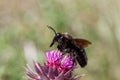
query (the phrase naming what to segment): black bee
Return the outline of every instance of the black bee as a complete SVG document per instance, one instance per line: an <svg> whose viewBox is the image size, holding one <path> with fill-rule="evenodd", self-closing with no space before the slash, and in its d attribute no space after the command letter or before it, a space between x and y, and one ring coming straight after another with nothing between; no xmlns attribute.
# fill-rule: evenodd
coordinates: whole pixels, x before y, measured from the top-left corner
<svg viewBox="0 0 120 80"><path fill-rule="evenodd" d="M50 28L52 30L54 30L52 31L56 34L55 35L51 44L50 45L51 48L56 41L58 43L58 47L57 45L58 51L59 49L62 53L63 56L64 54L68 53L72 56L73 64L74 64L76 60L77 60L77 61L81 67L85 67L87 64L87 56L84 48L88 46L88 45L92 43L90 42L89 41L84 39L72 38L72 36L66 33L56 33L56 31L50 26L47 27Z"/></svg>

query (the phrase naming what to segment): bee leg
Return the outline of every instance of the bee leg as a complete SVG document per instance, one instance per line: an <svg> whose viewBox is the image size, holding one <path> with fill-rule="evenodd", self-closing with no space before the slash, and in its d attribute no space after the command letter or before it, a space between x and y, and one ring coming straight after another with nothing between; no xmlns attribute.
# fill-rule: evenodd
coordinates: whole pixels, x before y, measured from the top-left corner
<svg viewBox="0 0 120 80"><path fill-rule="evenodd" d="M64 49L62 52L62 56L66 54L67 50L68 49Z"/></svg>
<svg viewBox="0 0 120 80"><path fill-rule="evenodd" d="M62 52L63 52L63 48L59 45L58 44L57 49Z"/></svg>
<svg viewBox="0 0 120 80"><path fill-rule="evenodd" d="M61 55L57 60L61 59L64 55L70 51L69 49L64 49L62 52L61 50L62 54Z"/></svg>
<svg viewBox="0 0 120 80"><path fill-rule="evenodd" d="M72 61L73 61L72 65L74 65L76 61L76 57L77 57L73 52L72 55Z"/></svg>
<svg viewBox="0 0 120 80"><path fill-rule="evenodd" d="M70 49L65 49L62 51L62 55L61 56L65 55L65 54L70 52Z"/></svg>

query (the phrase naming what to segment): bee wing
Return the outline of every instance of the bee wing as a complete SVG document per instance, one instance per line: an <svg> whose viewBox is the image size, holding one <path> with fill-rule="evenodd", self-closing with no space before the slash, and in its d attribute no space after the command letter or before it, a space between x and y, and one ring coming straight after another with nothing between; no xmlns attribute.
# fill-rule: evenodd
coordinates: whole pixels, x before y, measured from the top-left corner
<svg viewBox="0 0 120 80"><path fill-rule="evenodd" d="M74 44L78 47L83 47L84 48L91 44L91 42L87 40L83 39L76 39L78 38L72 40L73 44Z"/></svg>

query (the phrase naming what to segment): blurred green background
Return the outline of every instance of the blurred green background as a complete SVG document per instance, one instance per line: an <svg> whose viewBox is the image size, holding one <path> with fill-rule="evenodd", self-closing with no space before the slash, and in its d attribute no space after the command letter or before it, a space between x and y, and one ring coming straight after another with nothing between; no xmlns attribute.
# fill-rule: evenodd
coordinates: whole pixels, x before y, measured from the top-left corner
<svg viewBox="0 0 120 80"><path fill-rule="evenodd" d="M88 57L88 65L84 68L81 69L80 67L74 72L75 74L79 72L81 73L85 73L87 75L81 79L84 80L120 80L120 0L0 0L0 80L26 80L25 75L25 66L27 63L32 66L32 60L37 60L42 63L44 62L44 52L48 50L49 50L49 45L54 35L52 31L47 28L46 25L51 25L56 31L61 32L67 32L73 36L86 39L92 42L92 46L91 44L86 50Z"/></svg>

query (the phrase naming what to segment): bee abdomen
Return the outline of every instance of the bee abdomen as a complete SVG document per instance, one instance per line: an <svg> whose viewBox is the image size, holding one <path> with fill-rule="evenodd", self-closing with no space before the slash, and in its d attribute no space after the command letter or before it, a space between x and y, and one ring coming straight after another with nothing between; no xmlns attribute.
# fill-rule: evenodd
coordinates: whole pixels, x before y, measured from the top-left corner
<svg viewBox="0 0 120 80"><path fill-rule="evenodd" d="M78 62L81 67L85 67L87 64L87 58L85 50L83 48L81 49L77 52L76 53L77 57L76 58Z"/></svg>

